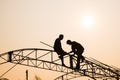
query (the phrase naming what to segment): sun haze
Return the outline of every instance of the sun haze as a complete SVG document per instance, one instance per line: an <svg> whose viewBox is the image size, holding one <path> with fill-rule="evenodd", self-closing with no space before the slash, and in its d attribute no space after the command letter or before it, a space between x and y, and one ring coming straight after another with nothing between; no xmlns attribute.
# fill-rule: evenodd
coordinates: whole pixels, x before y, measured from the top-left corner
<svg viewBox="0 0 120 80"><path fill-rule="evenodd" d="M82 24L86 27L88 27L88 28L93 26L95 23L94 18L91 16L84 16L82 20Z"/></svg>

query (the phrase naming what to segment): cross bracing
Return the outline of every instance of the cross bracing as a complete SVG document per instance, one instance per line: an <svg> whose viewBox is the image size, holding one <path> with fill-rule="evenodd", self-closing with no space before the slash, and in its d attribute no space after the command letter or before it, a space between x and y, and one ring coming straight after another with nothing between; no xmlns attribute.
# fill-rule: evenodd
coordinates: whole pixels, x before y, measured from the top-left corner
<svg viewBox="0 0 120 80"><path fill-rule="evenodd" d="M68 64L68 66L62 66L60 60L57 56L57 55L54 51L54 50L45 49L33 48L29 48L25 49L22 49L10 51L2 54L0 54L0 64L3 64L8 62L22 65L38 68L49 70L60 72L62 72L65 74L63 75L62 75L56 78L55 80L68 80L83 76L86 76L91 78L95 80L98 79L102 79L106 80L113 79L119 80L120 78L120 69L116 67L110 66L103 63L92 58L89 58L85 57L85 61L81 63L80 64L80 70L78 71L79 70L71 69ZM74 66L76 62L76 57L74 57ZM69 55L67 55L64 57L69 59Z"/></svg>

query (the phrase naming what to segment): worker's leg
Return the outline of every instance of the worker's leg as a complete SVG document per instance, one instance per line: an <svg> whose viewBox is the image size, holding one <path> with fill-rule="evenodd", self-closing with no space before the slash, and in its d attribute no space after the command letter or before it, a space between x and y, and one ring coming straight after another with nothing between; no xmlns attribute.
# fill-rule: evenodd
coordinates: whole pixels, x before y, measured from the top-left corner
<svg viewBox="0 0 120 80"><path fill-rule="evenodd" d="M76 69L80 69L80 55L78 55L77 60Z"/></svg>
<svg viewBox="0 0 120 80"><path fill-rule="evenodd" d="M70 68L73 68L73 55L70 55Z"/></svg>
<svg viewBox="0 0 120 80"><path fill-rule="evenodd" d="M84 62L85 58L84 56L81 56L82 61L80 62Z"/></svg>
<svg viewBox="0 0 120 80"><path fill-rule="evenodd" d="M59 56L59 57L61 60L62 66L65 66L64 61L64 60L63 56Z"/></svg>

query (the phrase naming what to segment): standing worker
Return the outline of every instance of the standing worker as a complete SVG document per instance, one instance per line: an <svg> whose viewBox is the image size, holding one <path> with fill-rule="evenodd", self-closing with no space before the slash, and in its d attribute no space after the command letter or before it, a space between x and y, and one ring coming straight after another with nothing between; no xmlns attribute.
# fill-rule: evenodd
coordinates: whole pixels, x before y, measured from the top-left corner
<svg viewBox="0 0 120 80"><path fill-rule="evenodd" d="M76 53L77 57L77 61L76 68L78 71L80 68L80 60L81 58L83 63L84 57L83 58L82 54L84 51L84 50L83 46L79 43L75 42L76 41L67 40L67 44L71 45L71 49L73 50L68 53L72 53L73 52L75 56ZM70 55L70 64L74 64L73 63L72 58ZM73 65L70 65L70 67L73 67ZM72 63L71 63L71 62L72 62Z"/></svg>
<svg viewBox="0 0 120 80"><path fill-rule="evenodd" d="M64 35L60 34L58 38L55 40L54 45L54 50L58 55L61 60L62 64L62 66L65 66L64 61L64 56L67 55L67 51L66 53L62 48L61 43L62 38L63 40Z"/></svg>

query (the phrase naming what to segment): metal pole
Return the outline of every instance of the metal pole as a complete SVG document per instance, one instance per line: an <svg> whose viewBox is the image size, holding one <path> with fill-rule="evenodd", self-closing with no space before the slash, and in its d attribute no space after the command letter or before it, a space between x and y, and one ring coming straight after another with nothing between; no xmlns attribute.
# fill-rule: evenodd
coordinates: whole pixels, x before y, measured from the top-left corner
<svg viewBox="0 0 120 80"><path fill-rule="evenodd" d="M52 48L54 47L50 45L41 41L39 42Z"/></svg>
<svg viewBox="0 0 120 80"><path fill-rule="evenodd" d="M11 51L9 52L8 53L8 62L11 62L12 60L12 56L13 52Z"/></svg>
<svg viewBox="0 0 120 80"><path fill-rule="evenodd" d="M28 80L28 70L26 70L26 80Z"/></svg>

